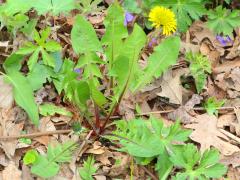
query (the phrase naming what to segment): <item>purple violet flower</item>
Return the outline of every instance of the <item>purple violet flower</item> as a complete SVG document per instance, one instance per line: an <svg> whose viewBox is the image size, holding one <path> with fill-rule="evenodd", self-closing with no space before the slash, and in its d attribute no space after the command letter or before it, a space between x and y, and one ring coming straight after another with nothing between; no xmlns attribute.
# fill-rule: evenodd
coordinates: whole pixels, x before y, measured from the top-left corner
<svg viewBox="0 0 240 180"><path fill-rule="evenodd" d="M226 38L227 43L228 42L233 43L232 39L228 36Z"/></svg>
<svg viewBox="0 0 240 180"><path fill-rule="evenodd" d="M148 45L149 47L153 47L156 43L157 45L157 39L156 38L152 38Z"/></svg>
<svg viewBox="0 0 240 180"><path fill-rule="evenodd" d="M129 25L127 24L133 21L134 17L131 13L127 12L125 13L124 26L125 26Z"/></svg>
<svg viewBox="0 0 240 180"><path fill-rule="evenodd" d="M75 70L74 68L74 72L78 73L76 74L81 74L82 70L80 68L76 68Z"/></svg>
<svg viewBox="0 0 240 180"><path fill-rule="evenodd" d="M228 42L229 43L232 43L233 42L231 38L228 36L224 37L224 36L217 35L216 38L222 46L226 46Z"/></svg>
<svg viewBox="0 0 240 180"><path fill-rule="evenodd" d="M223 36L217 35L216 38L221 44L221 45L226 46L226 42Z"/></svg>

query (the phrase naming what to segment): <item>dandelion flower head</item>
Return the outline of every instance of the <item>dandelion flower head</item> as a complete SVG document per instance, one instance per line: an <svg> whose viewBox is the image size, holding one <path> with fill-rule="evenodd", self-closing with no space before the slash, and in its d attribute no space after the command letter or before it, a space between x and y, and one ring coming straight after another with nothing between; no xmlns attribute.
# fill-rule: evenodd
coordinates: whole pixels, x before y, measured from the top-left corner
<svg viewBox="0 0 240 180"><path fill-rule="evenodd" d="M158 28L162 27L163 34L166 35L170 35L176 31L177 22L176 19L174 12L169 9L166 8L161 6L157 6L152 9L151 10L149 14L149 21L152 22L152 26Z"/></svg>

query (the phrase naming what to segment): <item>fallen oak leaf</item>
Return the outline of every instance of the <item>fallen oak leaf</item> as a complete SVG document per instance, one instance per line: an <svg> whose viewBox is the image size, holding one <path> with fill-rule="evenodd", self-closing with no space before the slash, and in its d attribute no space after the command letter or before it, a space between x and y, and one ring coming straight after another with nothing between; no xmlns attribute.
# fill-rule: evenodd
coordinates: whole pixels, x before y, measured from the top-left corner
<svg viewBox="0 0 240 180"><path fill-rule="evenodd" d="M192 140L201 144L201 148L200 149L202 152L208 149L212 146L218 149L222 154L227 156L240 151L238 147L227 142L229 140L227 136L222 133L217 127L217 118L212 115L204 114L196 117L196 123L190 124L185 125L185 128L195 129L194 130L190 136Z"/></svg>
<svg viewBox="0 0 240 180"><path fill-rule="evenodd" d="M4 76L0 76L0 88L1 86L0 91L0 108L10 108L12 105L14 101L12 89L12 86L4 82Z"/></svg>
<svg viewBox="0 0 240 180"><path fill-rule="evenodd" d="M194 121L194 117L192 117L189 113L193 108L196 104L200 104L201 100L203 99L200 95L194 94L190 100L183 106L181 106L173 112L172 112L168 114L168 118L174 121L177 119L181 119L179 120L185 124L189 123Z"/></svg>
<svg viewBox="0 0 240 180"><path fill-rule="evenodd" d="M237 152L229 156L225 156L222 160L221 158L221 163L225 164L227 166L231 165L235 168L239 166L240 166L240 152Z"/></svg>
<svg viewBox="0 0 240 180"><path fill-rule="evenodd" d="M14 162L11 161L9 165L2 171L2 180L20 180L22 179L21 174L22 176L22 172L18 169L14 163Z"/></svg>

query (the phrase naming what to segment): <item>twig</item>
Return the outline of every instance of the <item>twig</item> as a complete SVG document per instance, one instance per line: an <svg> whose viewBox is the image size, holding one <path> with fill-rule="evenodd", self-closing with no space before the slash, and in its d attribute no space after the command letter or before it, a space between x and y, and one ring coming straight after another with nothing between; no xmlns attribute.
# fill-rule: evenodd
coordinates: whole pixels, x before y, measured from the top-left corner
<svg viewBox="0 0 240 180"><path fill-rule="evenodd" d="M237 142L239 145L240 143L240 138L239 138L236 136L235 136L227 131L223 129L220 129L221 132L225 135Z"/></svg>
<svg viewBox="0 0 240 180"><path fill-rule="evenodd" d="M135 114L135 116L145 116L153 114L165 114L170 113L175 111L177 109L172 109L172 110L156 111L147 112L145 113ZM232 107L231 106L229 107L220 107L216 109L219 110L234 110L234 108L240 108L240 106L236 106ZM205 111L205 108L201 107L194 107L196 108L192 108L191 110L200 111ZM111 119L117 119L122 117L120 116L111 116L110 120ZM220 111L219 113L221 113Z"/></svg>
<svg viewBox="0 0 240 180"><path fill-rule="evenodd" d="M0 137L0 141L5 141L13 139L25 138L29 138L32 139L40 136L44 136L58 134L67 134L71 132L73 130L69 129L67 130L59 130L53 131L41 132L29 134L25 134L12 136L4 136Z"/></svg>
<svg viewBox="0 0 240 180"><path fill-rule="evenodd" d="M152 176L150 177L154 180L158 180L158 178L145 167L143 166L139 166L150 176Z"/></svg>

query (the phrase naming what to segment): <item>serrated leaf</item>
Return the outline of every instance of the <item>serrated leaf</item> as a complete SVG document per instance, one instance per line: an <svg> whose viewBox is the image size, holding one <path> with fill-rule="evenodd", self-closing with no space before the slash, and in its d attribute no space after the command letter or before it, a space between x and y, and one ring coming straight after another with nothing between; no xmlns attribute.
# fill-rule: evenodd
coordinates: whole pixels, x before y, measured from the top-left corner
<svg viewBox="0 0 240 180"><path fill-rule="evenodd" d="M133 82L131 86L131 90L134 92L152 81L154 77L157 78L171 65L175 63L177 59L180 47L180 38L178 37L171 37L166 39L159 45L154 49L154 53L149 57L147 67L138 75L137 79Z"/></svg>
<svg viewBox="0 0 240 180"><path fill-rule="evenodd" d="M72 155L73 151L76 147L76 143L69 141L62 144L58 144L55 146L49 145L48 148L47 155L47 159L51 162L62 162L60 163L66 162L70 162L72 158Z"/></svg>
<svg viewBox="0 0 240 180"><path fill-rule="evenodd" d="M94 52L98 51L102 52L102 48L95 31L92 25L83 17L79 15L77 16L76 16L74 25L73 26L71 33L71 39L73 48L75 52L79 54L92 51Z"/></svg>
<svg viewBox="0 0 240 180"><path fill-rule="evenodd" d="M80 175L83 180L94 180L92 176L93 176L93 175L97 170L98 169L94 167L95 160L94 160L93 156L89 156L86 162L85 160L84 163L83 168L79 169L79 173Z"/></svg>
<svg viewBox="0 0 240 180"><path fill-rule="evenodd" d="M113 65L112 71L115 75L119 85L114 88L114 98L118 101L124 91L125 91L129 88L130 84L136 77L136 75L139 70L138 61L140 53L146 42L146 36L145 32L141 29L141 27L135 24L132 34L127 38L126 39L121 48L120 53L120 54L115 61Z"/></svg>
<svg viewBox="0 0 240 180"><path fill-rule="evenodd" d="M208 13L208 20L207 24L210 29L216 34L220 34L227 35L231 36L233 32L233 29L240 26L240 20L239 22L240 15L240 11L236 10L231 11L227 9L222 7L223 6L219 6L214 10L210 10Z"/></svg>
<svg viewBox="0 0 240 180"><path fill-rule="evenodd" d="M218 115L218 111L217 109L223 106L225 102L224 100L219 101L214 98L216 97L210 97L210 99L209 97L205 103L204 102L204 107L209 115L214 115L215 113L216 117Z"/></svg>
<svg viewBox="0 0 240 180"><path fill-rule="evenodd" d="M62 107L57 106L53 104L47 103L44 104L39 106L39 110L41 115L45 116L58 114L66 116L72 117L72 113L66 109Z"/></svg>
<svg viewBox="0 0 240 180"><path fill-rule="evenodd" d="M25 77L20 73L16 71L11 72L7 73L6 77L9 83L11 83L13 87L13 91L15 100L17 104L25 110L28 114L32 122L36 125L38 125L39 121L38 109L36 104L34 100L34 97L32 88L29 83L26 77Z"/></svg>
<svg viewBox="0 0 240 180"><path fill-rule="evenodd" d="M107 46L105 51L106 53L107 59L109 63L109 69L111 69L118 55L120 55L120 51L123 43L123 38L127 37L128 33L126 28L124 25L124 14L123 10L120 6L116 4L112 4L108 9L106 19L105 17L104 23L106 30L106 31L101 41L103 45Z"/></svg>
<svg viewBox="0 0 240 180"><path fill-rule="evenodd" d="M187 179L202 179L215 178L219 178L223 176L226 172L226 167L218 162L219 160L219 154L217 150L213 150L213 149L205 151L202 156L199 151L198 153L197 147L192 144L187 144L185 145L175 146L172 153L170 153L170 159L176 167L183 168L183 173L178 173L176 177L174 178L178 179L184 175L186 180Z"/></svg>
<svg viewBox="0 0 240 180"><path fill-rule="evenodd" d="M164 180L168 178L169 175L173 168L173 164L169 159L169 155L165 149L162 154L159 155L157 159L157 163L155 165L155 169L158 173L158 176L160 180Z"/></svg>
<svg viewBox="0 0 240 180"><path fill-rule="evenodd" d="M194 165L197 164L201 157L201 154L198 152L197 147L192 144L186 144L188 145L180 146L176 146L174 149L173 153L169 155L171 156L170 159L173 163L174 165L178 167L182 167L188 170L191 169L193 169Z"/></svg>
<svg viewBox="0 0 240 180"><path fill-rule="evenodd" d="M56 162L50 161L45 157L43 156L38 156L37 162L35 162L31 168L31 172L34 174L44 178L49 178L55 176L58 172L60 168L58 164Z"/></svg>
<svg viewBox="0 0 240 180"><path fill-rule="evenodd" d="M178 141L182 142L187 140L187 135L188 137L191 131L181 130L179 122L169 127L164 127L162 121L151 117L150 121L145 121L141 119L135 119L128 122L124 121L120 121L116 122L117 130L113 132L114 136L109 136L113 140L118 140L122 146L121 151L127 152L133 156L140 157L144 158L157 156L162 154L164 150L168 149L169 150L172 146L172 142ZM185 134L179 138L179 134L183 134L181 133Z"/></svg>
<svg viewBox="0 0 240 180"><path fill-rule="evenodd" d="M60 14L58 13L62 13L66 14L72 10L75 9L75 1L73 0L63 0L65 1L59 0L36 0L33 7L37 10L38 14L43 15L49 12L55 16Z"/></svg>
<svg viewBox="0 0 240 180"><path fill-rule="evenodd" d="M204 56L198 53L199 54L194 54L191 52L190 52L186 54L186 60L191 63L189 69L190 67L191 74L193 77L195 81L197 91L199 94L204 87L206 82L207 74L207 73L211 73L211 64L207 57Z"/></svg>

